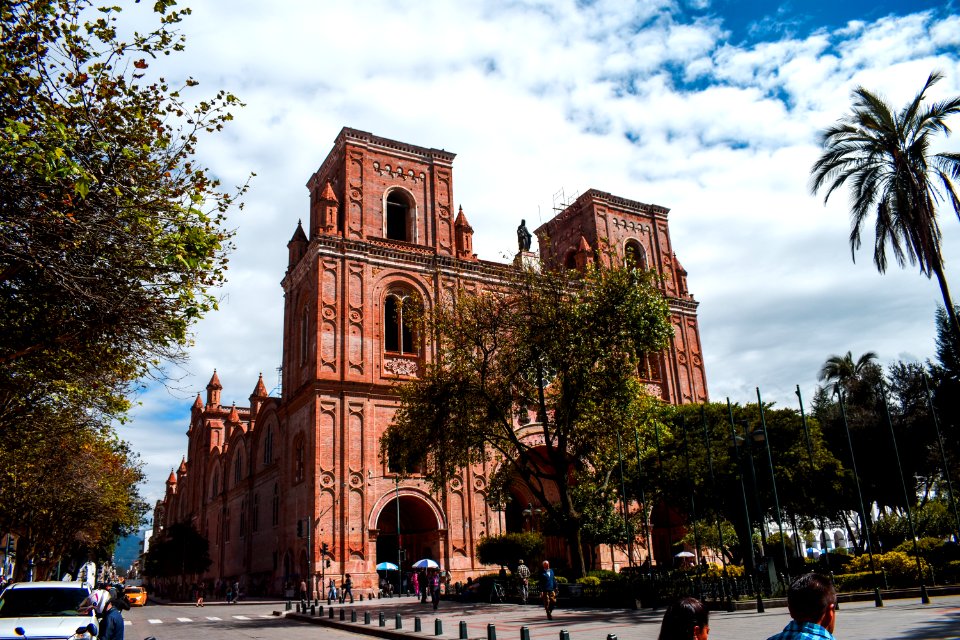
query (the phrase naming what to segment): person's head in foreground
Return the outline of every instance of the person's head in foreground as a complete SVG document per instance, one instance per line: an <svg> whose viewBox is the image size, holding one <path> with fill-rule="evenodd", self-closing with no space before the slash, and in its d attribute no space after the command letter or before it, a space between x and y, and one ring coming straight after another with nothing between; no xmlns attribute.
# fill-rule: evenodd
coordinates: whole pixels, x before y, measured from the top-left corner
<svg viewBox="0 0 960 640"><path fill-rule="evenodd" d="M819 624L832 634L834 630L836 619L836 605L837 601L836 590L828 577L815 573L808 573L798 578L790 585L787 596L789 613L795 622L800 623L809 622Z"/></svg>
<svg viewBox="0 0 960 640"><path fill-rule="evenodd" d="M709 626L708 622L709 614L702 602L695 598L689 597L680 600L668 606L664 615L658 640L707 640L709 632Z"/></svg>

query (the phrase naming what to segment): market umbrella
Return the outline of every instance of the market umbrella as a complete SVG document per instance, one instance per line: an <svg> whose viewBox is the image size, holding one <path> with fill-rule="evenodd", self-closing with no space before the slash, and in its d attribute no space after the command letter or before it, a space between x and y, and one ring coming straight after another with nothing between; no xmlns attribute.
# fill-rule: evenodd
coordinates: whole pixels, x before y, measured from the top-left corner
<svg viewBox="0 0 960 640"><path fill-rule="evenodd" d="M439 564L431 559L422 559L412 564L412 567L420 569L431 568L439 568Z"/></svg>
<svg viewBox="0 0 960 640"><path fill-rule="evenodd" d="M388 571L393 570L397 570L400 568L396 564L389 562L382 562L376 565L376 570L383 570Z"/></svg>
<svg viewBox="0 0 960 640"><path fill-rule="evenodd" d="M675 557L682 558L694 558L695 554L691 552L687 551L682 551L676 554L675 553Z"/></svg>

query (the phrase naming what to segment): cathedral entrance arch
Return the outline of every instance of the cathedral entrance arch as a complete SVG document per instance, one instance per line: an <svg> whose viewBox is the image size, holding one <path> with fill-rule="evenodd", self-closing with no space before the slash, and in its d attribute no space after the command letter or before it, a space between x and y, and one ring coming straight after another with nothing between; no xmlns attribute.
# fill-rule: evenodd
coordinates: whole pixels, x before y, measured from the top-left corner
<svg viewBox="0 0 960 640"><path fill-rule="evenodd" d="M392 492L383 497L374 513L375 520L373 528L376 532L376 563L387 562L398 564L403 572L411 571L411 563L423 558L430 558L445 566L441 536L441 530L444 526L442 513L437 505L428 495L418 491L400 488L399 494ZM389 576L397 587L397 572L393 572Z"/></svg>

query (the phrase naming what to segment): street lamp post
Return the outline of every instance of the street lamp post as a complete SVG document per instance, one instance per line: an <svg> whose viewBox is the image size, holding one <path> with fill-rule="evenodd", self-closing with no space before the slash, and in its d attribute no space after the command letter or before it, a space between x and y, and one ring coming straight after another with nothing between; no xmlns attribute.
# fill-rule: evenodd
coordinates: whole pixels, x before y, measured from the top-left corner
<svg viewBox="0 0 960 640"><path fill-rule="evenodd" d="M398 569L398 588L397 593L402 596L402 577L403 573L402 568L401 524L400 515L400 497L399 490L400 476L399 473L395 476L396 506L397 518L397 547L398 561L397 565Z"/></svg>
<svg viewBox="0 0 960 640"><path fill-rule="evenodd" d="M623 522L623 535L626 539L628 559L628 565L633 567L633 546L632 541L633 537L629 530L627 518L627 499L624 476L620 429L616 429L616 434L620 481L620 494L621 510Z"/></svg>
<svg viewBox="0 0 960 640"><path fill-rule="evenodd" d="M756 573L758 580L756 587L757 609L757 614L765 612L759 578L759 572L754 551L752 535L753 535L753 527L749 512L748 503L742 469L743 465L741 460L737 434L731 404L727 397L728 412L731 429L732 447L732 451L740 469L739 476L742 496L745 521L747 533L747 547L750 563Z"/></svg>
<svg viewBox="0 0 960 640"><path fill-rule="evenodd" d="M799 385L797 385L795 392L798 398L806 444L811 475L812 477L815 471L813 449L806 417ZM829 549L823 556L825 559L825 565L828 572L830 571L829 554ZM824 522L822 518L818 518L821 534L825 531Z"/></svg>
<svg viewBox="0 0 960 640"><path fill-rule="evenodd" d="M859 502L862 532L861 535L861 544L866 533L866 545L874 584L875 602L875 607L882 607L883 603L878 584L872 550L872 544L870 540L870 531L864 506L862 492L856 465L855 456L850 432L847 420L846 414L844 397L842 389L838 386L836 392L839 398L842 419L848 443L851 459L851 463Z"/></svg>
<svg viewBox="0 0 960 640"><path fill-rule="evenodd" d="M954 495L953 487L945 454L945 450L937 416L932 397L926 373L924 371L923 376L925 390L932 421L935 429L944 474L947 484L948 494L955 520L954 540L960 544L960 515Z"/></svg>
<svg viewBox="0 0 960 640"><path fill-rule="evenodd" d="M765 414L758 386L756 389L760 414L763 440L765 442L770 473L776 514L784 565L784 571L788 578L790 574L789 562L786 547L780 507L770 444L765 419Z"/></svg>
<svg viewBox="0 0 960 640"><path fill-rule="evenodd" d="M924 581L924 579L917 539L912 516L911 501L908 493L901 463L895 434L890 416L885 387L882 379L880 383L881 395L884 407L886 420L890 433L904 497L909 527L914 549L916 562L917 566L921 600L923 604L929 604L930 601Z"/></svg>

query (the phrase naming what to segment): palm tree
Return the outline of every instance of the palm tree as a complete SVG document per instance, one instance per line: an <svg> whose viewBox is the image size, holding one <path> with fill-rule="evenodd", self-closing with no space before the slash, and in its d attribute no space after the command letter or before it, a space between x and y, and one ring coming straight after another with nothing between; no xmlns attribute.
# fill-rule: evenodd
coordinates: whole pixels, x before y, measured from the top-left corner
<svg viewBox="0 0 960 640"><path fill-rule="evenodd" d="M960 218L960 201L952 180L960 179L960 153L931 154L929 148L936 134L950 135L946 119L960 111L960 96L932 104L925 104L925 92L943 77L936 71L931 73L921 91L900 112L894 112L881 98L860 86L853 92L854 102L852 112L821 133L823 153L811 169L811 189L814 194L826 187L825 204L834 191L849 181L852 190L850 247L853 257L861 244L861 231L871 214L875 213L874 263L882 274L887 268L886 251L888 244L899 266L919 264L922 273L928 277L936 275L954 333L960 341L960 325L944 274L940 230L937 219L937 205L946 199Z"/></svg>
<svg viewBox="0 0 960 640"><path fill-rule="evenodd" d="M850 382L860 377L869 365L877 360L877 354L872 351L865 352L854 362L851 351L848 351L845 356L832 355L826 360L819 373L818 379L834 386L834 391L839 391L847 387Z"/></svg>

